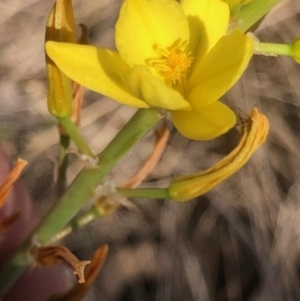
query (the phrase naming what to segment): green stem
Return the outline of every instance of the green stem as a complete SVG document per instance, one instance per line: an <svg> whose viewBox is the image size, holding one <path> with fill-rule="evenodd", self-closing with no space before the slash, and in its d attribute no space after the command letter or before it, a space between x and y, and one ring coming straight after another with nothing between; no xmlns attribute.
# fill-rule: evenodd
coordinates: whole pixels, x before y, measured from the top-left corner
<svg viewBox="0 0 300 301"><path fill-rule="evenodd" d="M66 175L68 164L68 157L67 152L70 142L70 137L66 135L62 134L60 134L60 139L59 158L59 162L58 177L56 187L56 193L57 197L61 196L65 190L66 184Z"/></svg>
<svg viewBox="0 0 300 301"><path fill-rule="evenodd" d="M79 130L69 117L56 117L59 122L63 127L77 147L80 152L81 153L86 155L94 159L94 155L90 149L87 142L80 132Z"/></svg>
<svg viewBox="0 0 300 301"><path fill-rule="evenodd" d="M291 45L289 44L266 43L256 43L255 46L254 53L256 54L270 56L275 56L279 55L282 56L286 56L293 57L293 50Z"/></svg>
<svg viewBox="0 0 300 301"><path fill-rule="evenodd" d="M241 7L242 9L242 5L238 4L239 5L234 5L230 7L230 18L234 20L239 18Z"/></svg>
<svg viewBox="0 0 300 301"><path fill-rule="evenodd" d="M240 12L240 16L239 19L241 23L241 29L245 32L253 25L269 12L276 4L277 4L282 0L253 0L248 4L243 7Z"/></svg>
<svg viewBox="0 0 300 301"><path fill-rule="evenodd" d="M91 222L103 216L94 204L89 210L85 212L74 220L69 223L64 229L50 240L50 244L52 244L63 238L73 232L78 230L82 228Z"/></svg>
<svg viewBox="0 0 300 301"><path fill-rule="evenodd" d="M162 118L156 110L148 109L140 109L123 128L99 156L100 162L98 166L91 168L84 168L77 176L66 192L57 203L41 221L41 222L33 231L12 257L10 261L5 264L0 270L0 296L4 295L28 266L30 263L28 256L28 252L32 243L36 240L43 245L47 243L53 237L62 231L66 226L93 195L96 188L102 180L112 169L123 156Z"/></svg>
<svg viewBox="0 0 300 301"><path fill-rule="evenodd" d="M60 134L60 141L59 158L59 166L61 166L62 165L68 149L70 144L70 137L66 135L62 134Z"/></svg>
<svg viewBox="0 0 300 301"><path fill-rule="evenodd" d="M51 239L50 243L54 243L59 240L73 232L78 230L82 228L91 222L99 218L109 214L116 210L118 206L117 206L112 209L104 210L99 210L97 204L95 204L85 212L73 220L59 233ZM116 188L117 192L123 196L128 197L136 198L165 199L169 199L171 198L168 192L168 188L137 188L133 189L121 188Z"/></svg>
<svg viewBox="0 0 300 301"><path fill-rule="evenodd" d="M171 198L168 192L168 189L166 188L137 188L133 189L127 188L119 188L118 187L117 192L126 197L130 197L134 198L139 197L137 198L142 198L163 199L169 199Z"/></svg>

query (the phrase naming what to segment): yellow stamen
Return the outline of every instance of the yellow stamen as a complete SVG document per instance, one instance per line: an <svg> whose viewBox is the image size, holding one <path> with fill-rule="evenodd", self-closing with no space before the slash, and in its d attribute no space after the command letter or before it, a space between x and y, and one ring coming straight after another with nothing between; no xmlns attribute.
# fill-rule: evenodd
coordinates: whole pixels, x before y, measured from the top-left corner
<svg viewBox="0 0 300 301"><path fill-rule="evenodd" d="M153 59L149 61L150 65L155 67L159 74L167 80L169 80L175 83L183 78L187 73L192 63L193 59L190 54L183 50L184 43L182 43L176 46L175 46L168 50L162 48L156 47L156 51L163 57L159 59Z"/></svg>

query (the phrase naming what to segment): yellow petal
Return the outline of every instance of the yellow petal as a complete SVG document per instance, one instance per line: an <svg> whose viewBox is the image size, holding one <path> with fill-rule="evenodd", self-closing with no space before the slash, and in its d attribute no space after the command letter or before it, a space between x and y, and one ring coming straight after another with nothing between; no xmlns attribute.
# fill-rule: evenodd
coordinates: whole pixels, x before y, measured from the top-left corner
<svg viewBox="0 0 300 301"><path fill-rule="evenodd" d="M188 41L189 35L188 23L182 10L177 2L173 0L149 0L145 1L135 0L126 0L122 6L116 28L116 45L122 58L129 66L140 65L146 65L149 59L160 58L160 55L155 51L155 47L168 48L172 46L175 42Z"/></svg>
<svg viewBox="0 0 300 301"><path fill-rule="evenodd" d="M123 71L124 72L130 69L122 60L117 52L111 50L99 48L92 46L73 44L50 42L46 42L46 50L48 55L62 71L70 78L81 85L91 90L95 91L111 98L123 104L141 108L148 108L147 104L133 96L125 87L121 80L120 75Z"/></svg>
<svg viewBox="0 0 300 301"><path fill-rule="evenodd" d="M184 136L190 139L195 140L209 140L217 137L225 133L236 124L236 117L233 111L221 102L217 101L212 104L204 108L203 108L201 112L191 111L176 111L172 112L172 119L175 126L180 133Z"/></svg>
<svg viewBox="0 0 300 301"><path fill-rule="evenodd" d="M181 6L188 20L190 31L190 49L195 58L195 64L208 52L227 31L229 22L230 12L228 4L218 0L181 0Z"/></svg>
<svg viewBox="0 0 300 301"><path fill-rule="evenodd" d="M150 72L146 67L142 66L135 66L134 68L128 71L123 74L123 79L124 83L128 88L137 98L141 99L146 102L149 106L154 107L162 108L172 110L186 109L190 107L189 104L183 97L180 93L166 85L164 82L154 76Z"/></svg>
<svg viewBox="0 0 300 301"><path fill-rule="evenodd" d="M246 68L253 54L253 39L239 31L234 31L231 35L223 37L202 61L194 72L189 82L189 89L192 89L188 99L192 107L197 111L224 95L237 81L241 76Z"/></svg>

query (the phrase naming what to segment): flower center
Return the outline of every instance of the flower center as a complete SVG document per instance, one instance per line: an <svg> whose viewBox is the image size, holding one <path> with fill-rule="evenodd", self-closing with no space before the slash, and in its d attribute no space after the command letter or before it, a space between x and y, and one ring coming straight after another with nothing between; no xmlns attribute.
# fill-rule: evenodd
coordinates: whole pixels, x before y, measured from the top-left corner
<svg viewBox="0 0 300 301"><path fill-rule="evenodd" d="M174 84L179 81L183 77L185 77L192 63L193 59L190 54L183 50L185 43L181 43L180 45L172 47L170 50L157 47L155 50L163 57L159 59L153 59L149 61L149 64L154 67L155 67L158 73L166 79L172 81Z"/></svg>

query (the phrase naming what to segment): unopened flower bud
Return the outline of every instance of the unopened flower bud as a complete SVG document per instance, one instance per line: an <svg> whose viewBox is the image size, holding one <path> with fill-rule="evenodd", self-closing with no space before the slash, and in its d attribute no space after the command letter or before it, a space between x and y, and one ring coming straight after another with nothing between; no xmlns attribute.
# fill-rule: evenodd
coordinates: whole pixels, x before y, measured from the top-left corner
<svg viewBox="0 0 300 301"><path fill-rule="evenodd" d="M291 46L292 46L292 56L294 60L298 63L300 63L300 37L295 40L294 41Z"/></svg>
<svg viewBox="0 0 300 301"><path fill-rule="evenodd" d="M46 66L48 82L48 109L51 114L57 117L61 117L70 116L72 108L72 91L71 80L64 75L57 67L53 61L46 55ZM45 41L54 41L61 42L76 43L77 39L76 33L76 29L73 12L72 1L70 0L57 0L47 20L46 35Z"/></svg>

